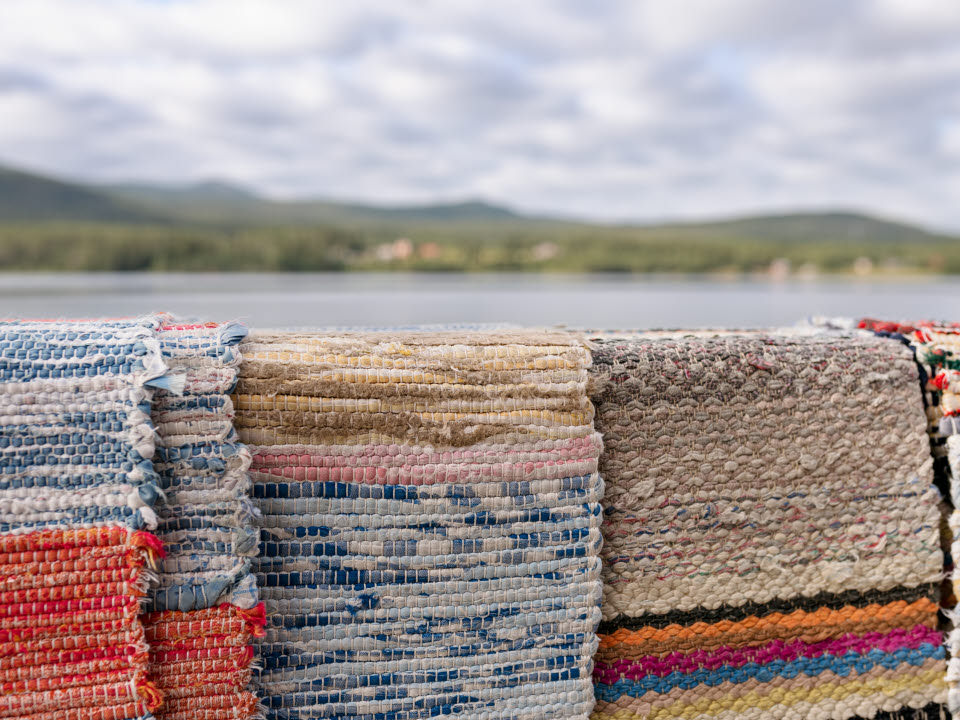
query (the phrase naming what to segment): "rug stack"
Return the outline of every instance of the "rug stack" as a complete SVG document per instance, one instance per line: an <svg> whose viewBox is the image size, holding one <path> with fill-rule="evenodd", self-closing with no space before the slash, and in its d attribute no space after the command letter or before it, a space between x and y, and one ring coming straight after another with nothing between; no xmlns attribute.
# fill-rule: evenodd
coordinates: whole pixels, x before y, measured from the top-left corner
<svg viewBox="0 0 960 720"><path fill-rule="evenodd" d="M283 720L318 718L409 720L446 715L495 720L587 718L593 707L591 672L600 612L601 481L596 471L601 444L586 389L590 356L582 341L563 333L506 330L485 332L285 333L253 335L242 347L244 362L235 401L240 438L253 450L254 495L262 512L263 555L254 563L269 613L259 684L268 717Z"/></svg>
<svg viewBox="0 0 960 720"><path fill-rule="evenodd" d="M937 624L941 556L938 511L917 370L908 348L876 337L797 334L710 333L597 340L595 354L597 427L605 436L601 470L607 483L604 528L604 607L595 672L597 704L594 720L654 718L749 718L753 719L942 718L946 699L945 652Z"/></svg>
<svg viewBox="0 0 960 720"><path fill-rule="evenodd" d="M951 413L942 406L942 400L949 400L947 388L948 374L944 372L941 361L942 352L927 342L926 329L933 329L936 324L928 321L907 323L863 319L856 323L857 327L883 337L893 339L911 347L920 375L918 386L921 390L928 421L928 433L934 465L935 481L945 495L949 495L951 471L948 463L947 438L951 433Z"/></svg>
<svg viewBox="0 0 960 720"><path fill-rule="evenodd" d="M145 530L157 527L153 506L159 495L151 460L155 446L149 406L154 388L170 387L156 337L157 318L143 320L75 323L10 321L0 323L0 686L0 717L34 720L129 720L150 718L161 696L147 679L148 650L138 612L151 572L161 554L159 541Z"/></svg>
<svg viewBox="0 0 960 720"><path fill-rule="evenodd" d="M908 323L888 322L866 319L859 322L861 328L900 340L913 348L923 382L924 398L928 413L931 450L936 460L938 483L944 494L944 517L949 518L943 533L943 545L946 555L946 569L953 582L945 583L942 604L950 621L947 645L950 657L948 661L949 708L952 713L960 712L960 629L956 628L956 607L960 582L957 578L953 559L960 555L960 486L955 480L960 477L960 329L954 324L926 322Z"/></svg>
<svg viewBox="0 0 960 720"><path fill-rule="evenodd" d="M251 558L257 554L259 540L255 511L250 499L250 452L240 444L233 426L233 405L229 395L236 385L240 355L236 346L246 335L246 329L234 323L180 323L166 315L159 334L161 351L172 375L181 381L177 392L159 392L152 411L159 438L156 467L166 499L159 509L159 536L166 550L159 585L152 593L144 622L150 649L150 678L165 694L165 701L156 714L158 720L243 720L257 714L257 697L246 689L251 681L253 656L252 639L263 634L264 615L251 569Z"/></svg>

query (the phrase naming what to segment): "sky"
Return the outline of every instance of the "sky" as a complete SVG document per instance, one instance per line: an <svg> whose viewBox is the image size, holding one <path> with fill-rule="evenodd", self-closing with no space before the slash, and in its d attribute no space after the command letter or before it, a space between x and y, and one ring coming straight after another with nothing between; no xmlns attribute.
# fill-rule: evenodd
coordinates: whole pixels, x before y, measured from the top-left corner
<svg viewBox="0 0 960 720"><path fill-rule="evenodd" d="M277 198L316 197L396 204L483 199L532 213L612 221L691 219L815 209L854 209L960 231L960 5L950 0L812 0L785 3L766 0L348 0L4 0L0 20L0 163L67 177L101 182L148 181L179 184L215 178L235 182Z"/></svg>

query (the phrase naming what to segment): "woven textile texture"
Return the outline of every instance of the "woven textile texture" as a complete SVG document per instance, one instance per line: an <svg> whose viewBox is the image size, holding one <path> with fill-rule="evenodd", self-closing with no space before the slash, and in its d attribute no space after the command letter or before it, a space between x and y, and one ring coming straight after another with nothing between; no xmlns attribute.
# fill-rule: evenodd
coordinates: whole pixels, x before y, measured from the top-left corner
<svg viewBox="0 0 960 720"><path fill-rule="evenodd" d="M155 711L157 720L240 720L257 716L258 709L256 695L247 689L251 682L254 651L251 644L254 638L262 636L265 619L262 606L247 610L225 603L210 608L187 611L163 611L146 614L143 618L150 650L150 678L164 695L163 705Z"/></svg>
<svg viewBox="0 0 960 720"><path fill-rule="evenodd" d="M949 495L950 478L951 474L948 462L947 437L955 432L953 416L956 414L949 409L959 395L960 389L949 390L950 371L943 364L944 349L937 346L925 333L929 330L935 333L938 326L943 333L951 333L950 326L927 321L908 324L903 323L863 319L856 324L860 329L872 332L879 336L893 339L912 347L920 376L919 383L928 420L928 433L934 464L935 481L945 495Z"/></svg>
<svg viewBox="0 0 960 720"><path fill-rule="evenodd" d="M593 706L591 673L601 595L599 557L602 483L596 471L600 444L586 390L590 355L583 343L564 333L494 330L482 332L283 333L254 335L241 347L244 357L235 403L240 438L253 449L254 494L262 513L262 554L254 563L268 613L259 686L270 719L412 720L443 715L492 720L587 718Z"/></svg>
<svg viewBox="0 0 960 720"><path fill-rule="evenodd" d="M597 427L605 437L600 469L607 483L604 526L604 606L595 671L597 705L594 720L654 718L749 718L754 719L941 718L946 697L944 646L937 627L938 583L942 574L938 510L916 367L907 348L875 337L741 332L597 340L595 353Z"/></svg>
<svg viewBox="0 0 960 720"><path fill-rule="evenodd" d="M949 655L947 677L949 688L949 710L954 713L960 711L960 630L955 628L958 585L953 559L960 553L960 495L960 486L955 480L960 477L960 328L955 324L929 322L897 323L869 320L860 320L859 326L901 341L912 347L920 370L924 400L928 414L930 443L939 485L944 495L942 541L948 575L952 580L945 583L941 602L949 619L947 645Z"/></svg>
<svg viewBox="0 0 960 720"><path fill-rule="evenodd" d="M956 490L953 482L960 460L951 458L951 444L960 452L960 447L950 437L958 431L957 411L960 407L960 384L956 382L957 373L950 365L960 368L960 361L951 361L951 341L942 342L958 331L956 325L926 321L907 323L862 319L856 323L858 327L909 346L913 351L920 378L919 384L927 416L930 448L934 464L934 480L942 495L941 510L941 545L945 555L946 578L942 587L941 606L952 609L956 604L956 596L950 578L953 572L951 549L953 533L951 526ZM954 387L949 386L952 377Z"/></svg>
<svg viewBox="0 0 960 720"><path fill-rule="evenodd" d="M156 528L157 477L151 463L155 447L149 404L155 388L170 387L156 337L158 318L139 321L79 322L0 322L0 634L0 717L36 720L126 720L149 717L161 698L147 678L147 645L137 611L161 552L159 541L145 530Z"/></svg>
<svg viewBox="0 0 960 720"><path fill-rule="evenodd" d="M158 587L153 591L144 621L150 648L150 678L165 694L164 704L155 712L158 720L241 720L257 713L256 696L247 690L253 658L252 637L262 634L264 619L251 569L251 558L256 555L260 537L250 496L250 452L240 443L233 426L233 405L229 395L236 383L240 356L236 345L246 336L246 329L234 323L181 323L166 315L159 335L164 361L183 387L176 392L158 392L152 415L159 437L156 466L166 501L160 505L158 534L166 550Z"/></svg>
<svg viewBox="0 0 960 720"><path fill-rule="evenodd" d="M234 323L180 324L168 316L160 334L161 350L172 375L181 377L184 385L182 392L158 392L152 415L159 437L156 466L167 501L161 506L158 532L167 553L159 586L152 595L151 610L189 610L227 603L250 609L258 603L255 579L251 573L251 558L257 554L259 536L250 495L250 452L240 443L233 425L234 410L230 395L236 384L240 355L236 345L246 336L246 329Z"/></svg>

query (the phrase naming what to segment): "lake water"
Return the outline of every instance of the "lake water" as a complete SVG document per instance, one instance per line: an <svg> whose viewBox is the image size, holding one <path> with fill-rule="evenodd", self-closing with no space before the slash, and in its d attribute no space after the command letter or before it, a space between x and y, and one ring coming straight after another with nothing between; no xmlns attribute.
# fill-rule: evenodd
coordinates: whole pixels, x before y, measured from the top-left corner
<svg viewBox="0 0 960 720"><path fill-rule="evenodd" d="M0 317L79 317L134 315L160 310L209 319L236 319L256 327L470 323L508 323L599 328L739 327L793 324L813 315L868 316L903 319L936 318L960 320L960 279L875 281L844 279L775 282L770 280L589 275L284 274L0 274Z"/></svg>

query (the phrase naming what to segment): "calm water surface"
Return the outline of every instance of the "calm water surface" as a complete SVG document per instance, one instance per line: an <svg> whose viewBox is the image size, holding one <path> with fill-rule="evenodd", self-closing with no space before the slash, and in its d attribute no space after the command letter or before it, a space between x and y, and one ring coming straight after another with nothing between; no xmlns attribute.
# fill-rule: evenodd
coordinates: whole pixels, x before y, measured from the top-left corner
<svg viewBox="0 0 960 720"><path fill-rule="evenodd" d="M564 325L595 328L650 328L792 324L813 315L960 319L960 279L876 281L834 280L775 282L763 279L680 278L588 275L270 274L0 274L0 317L81 317L141 314L161 309L187 316L240 320L257 327L510 322L529 325Z"/></svg>

